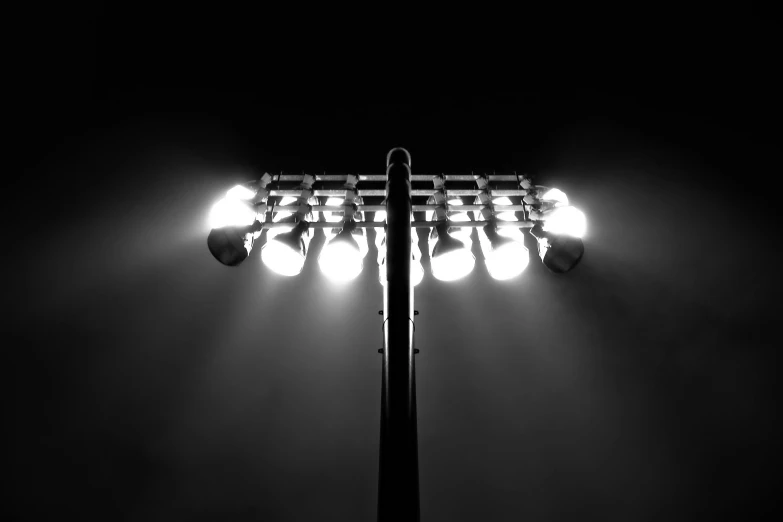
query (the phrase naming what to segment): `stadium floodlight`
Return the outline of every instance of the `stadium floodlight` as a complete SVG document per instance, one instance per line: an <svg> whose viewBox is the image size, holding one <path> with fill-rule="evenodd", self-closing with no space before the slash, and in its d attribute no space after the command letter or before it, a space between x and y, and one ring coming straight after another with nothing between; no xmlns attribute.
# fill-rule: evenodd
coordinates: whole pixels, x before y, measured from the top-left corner
<svg viewBox="0 0 783 522"><path fill-rule="evenodd" d="M248 256L252 249L254 241L260 233L262 229L262 223L255 221L252 225L242 226L226 226L212 229L209 234L207 240L208 247L213 256L224 265L229 266L236 266L243 262Z"/></svg>
<svg viewBox="0 0 783 522"><path fill-rule="evenodd" d="M284 276L291 276L298 275L303 269L312 235L309 223L315 219L311 209L313 204L318 202L313 196L312 184L315 180L314 176L304 175L302 182L299 187L301 191L299 197L295 199L289 196L282 198L281 205L285 208L290 206L291 210L277 212L273 218L274 223L285 224L268 230L266 243L261 250L261 258L263 263L274 272Z"/></svg>
<svg viewBox="0 0 783 522"><path fill-rule="evenodd" d="M268 195L266 188L271 180L270 174L264 174L258 181L249 183L245 185L238 185L227 191L226 195L213 206L209 215L209 223L211 228L207 241L209 250L216 259L226 266L237 266L247 258L253 247L254 242L261 234L263 217L266 211L266 203Z"/></svg>
<svg viewBox="0 0 783 522"><path fill-rule="evenodd" d="M475 258L463 240L449 233L450 225L449 220L438 223L430 236L430 254L433 277L442 281L455 281L468 275L473 269L475 265Z"/></svg>
<svg viewBox="0 0 783 522"><path fill-rule="evenodd" d="M486 176L474 176L480 192L474 203L482 206L481 210L473 212L476 220L483 219L489 222L483 227L478 230L478 236L487 269L491 277L497 280L506 280L520 275L525 269L529 263L529 254L527 249L524 245L524 236L519 228L511 227L498 228L497 221L512 222L518 220L514 211L502 210L502 206L509 206L513 204L507 196L492 198Z"/></svg>
<svg viewBox="0 0 783 522"><path fill-rule="evenodd" d="M530 257L522 230L530 230L543 263L550 271L562 274L578 266L584 254L585 215L572 206L563 190L533 184L529 177L512 174L412 174L410 154L403 148L394 148L387 155L385 174L277 174L273 189L266 190L273 177L266 173L259 181L235 186L214 206L208 218L212 229L206 241L211 254L222 264L235 267L245 260L264 229L266 242L261 248L261 260L275 273L290 277L302 272L314 232L323 228L326 239L317 260L321 272L332 281L345 282L358 278L368 252L367 229L374 228L380 281L383 286L383 346L378 352L382 354L381 405L378 486L378 522L420 521L415 362L414 330L415 326L414 287L424 278L417 229L426 229L432 274L437 280L452 281L465 277L474 269L473 228L490 277L503 281L519 276L527 267ZM375 214L372 223L365 219L366 211ZM375 202L365 205L364 198L375 198ZM476 197L469 204L462 201L466 197ZM335 182L345 182L341 189L336 187ZM414 218L424 212L425 220Z"/></svg>
<svg viewBox="0 0 783 522"><path fill-rule="evenodd" d="M539 254L543 263L550 271L560 274L570 271L580 262L584 253L584 248L582 240L578 237L562 234L556 234L545 230L541 224L536 224L529 232L537 239Z"/></svg>
<svg viewBox="0 0 783 522"><path fill-rule="evenodd" d="M331 236L327 240L318 259L320 270L331 280L337 282L346 282L354 279L361 273L363 266L363 261L368 251L368 247L365 229L356 227L358 221L363 221L363 213L357 211L357 205L364 203L357 193L356 185L359 176L349 174L344 185L346 192L344 199L332 198L327 199L327 205L342 204L342 216L335 213L324 213L326 221L331 222L343 221L342 229L333 228L327 233Z"/></svg>
<svg viewBox="0 0 783 522"><path fill-rule="evenodd" d="M428 220L435 219L438 224L431 231L429 239L429 245L432 273L435 278L444 281L454 281L465 277L472 271L475 265L475 258L471 251L471 227L452 226L453 223L468 222L470 219L466 211L454 211L453 207L462 206L462 200L457 198L447 198L444 176L436 176L432 178L435 191L429 201L438 207L428 214Z"/></svg>

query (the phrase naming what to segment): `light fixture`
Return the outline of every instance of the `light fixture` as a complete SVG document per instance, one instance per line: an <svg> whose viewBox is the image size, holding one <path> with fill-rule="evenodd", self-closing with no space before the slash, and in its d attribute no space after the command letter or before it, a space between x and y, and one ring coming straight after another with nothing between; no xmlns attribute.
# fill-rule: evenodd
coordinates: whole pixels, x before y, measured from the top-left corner
<svg viewBox="0 0 783 522"><path fill-rule="evenodd" d="M227 191L226 196L214 204L210 212L208 220L210 228L215 229L228 226L245 226L250 225L256 220L257 214L252 201L257 192L244 185L238 185Z"/></svg>
<svg viewBox="0 0 783 522"><path fill-rule="evenodd" d="M261 222L255 221L252 225L242 226L226 226L218 228L213 228L210 232L207 239L207 244L210 251L215 258L223 264L229 266L237 266L246 259L252 249L254 240L258 237L263 226Z"/></svg>
<svg viewBox="0 0 783 522"><path fill-rule="evenodd" d="M302 270L305 262L309 240L305 241L309 228L309 222L299 220L291 230L277 234L273 237L268 239L261 251L262 260L265 265L278 274L288 276L298 275Z"/></svg>
<svg viewBox="0 0 783 522"><path fill-rule="evenodd" d="M581 211L572 206L561 206L542 213L531 213L531 217L543 220L543 230L555 234L572 236L578 238L582 238L586 231L586 217Z"/></svg>
<svg viewBox="0 0 783 522"><path fill-rule="evenodd" d="M437 224L430 237L430 254L433 277L443 281L453 281L463 278L473 270L475 263L475 258L465 242L449 233L449 221L444 221Z"/></svg>
<svg viewBox="0 0 783 522"><path fill-rule="evenodd" d="M487 268L491 277L497 280L506 280L520 275L525 269L529 262L529 253L523 242L522 232L517 228L498 228L495 223L490 223L479 229L479 239Z"/></svg>
<svg viewBox="0 0 783 522"><path fill-rule="evenodd" d="M540 197L541 200L554 203L558 206L564 205L568 205L568 199L566 194L562 191L556 188L537 187L544 193Z"/></svg>
<svg viewBox="0 0 783 522"><path fill-rule="evenodd" d="M320 270L331 280L337 282L346 282L354 279L360 274L363 267L363 260L368 250L366 237L364 235L364 230L357 228L355 220L345 222L341 231L327 240L318 259Z"/></svg>
<svg viewBox="0 0 783 522"><path fill-rule="evenodd" d="M581 238L568 235L558 235L548 231L544 231L542 225L538 224L530 230L531 234L538 240L538 251L544 265L551 271L555 273L564 273L573 269L580 261L584 253L584 247Z"/></svg>

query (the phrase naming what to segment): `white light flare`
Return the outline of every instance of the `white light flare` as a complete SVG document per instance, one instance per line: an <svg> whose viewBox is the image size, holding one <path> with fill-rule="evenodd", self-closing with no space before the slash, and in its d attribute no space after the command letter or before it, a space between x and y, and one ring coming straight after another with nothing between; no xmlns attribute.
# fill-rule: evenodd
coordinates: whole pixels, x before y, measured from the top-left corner
<svg viewBox="0 0 783 522"><path fill-rule="evenodd" d="M568 235L579 238L585 237L586 229L586 218L583 212L571 206L562 206L554 209L543 214L544 223L543 230L556 234Z"/></svg>
<svg viewBox="0 0 783 522"><path fill-rule="evenodd" d="M336 241L330 240L324 247L318 259L319 266L323 274L333 282L342 283L350 281L356 278L361 272L363 268L363 259L366 252L362 254L360 246L362 241L359 241L359 245L355 245L348 241Z"/></svg>
<svg viewBox="0 0 783 522"><path fill-rule="evenodd" d="M439 280L447 282L458 280L463 278L473 271L475 264L475 258L469 250L463 248L458 250L436 256L431 258L432 272L434 277Z"/></svg>
<svg viewBox="0 0 783 522"><path fill-rule="evenodd" d="M266 266L277 274L289 277L297 275L302 271L305 260L305 256L286 245L274 240L269 240L263 247L261 253L262 261Z"/></svg>
<svg viewBox="0 0 783 522"><path fill-rule="evenodd" d="M256 212L249 202L255 195L254 191L242 185L237 185L228 191L225 197L219 200L212 208L209 214L208 222L210 229L220 228L228 226L245 226L253 224L257 216Z"/></svg>

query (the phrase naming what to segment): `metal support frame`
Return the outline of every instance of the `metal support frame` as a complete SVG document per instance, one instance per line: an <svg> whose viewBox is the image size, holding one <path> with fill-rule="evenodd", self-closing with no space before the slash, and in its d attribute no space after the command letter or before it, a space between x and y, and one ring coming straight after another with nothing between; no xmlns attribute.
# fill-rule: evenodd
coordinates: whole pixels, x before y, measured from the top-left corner
<svg viewBox="0 0 783 522"><path fill-rule="evenodd" d="M390 151L387 157L386 209L387 215L386 239L387 243L386 274L387 281L384 287L384 346L383 350L378 505L378 522L416 522L420 521L414 350L413 340L414 324L414 289L410 278L412 213L410 155L405 149L397 148Z"/></svg>

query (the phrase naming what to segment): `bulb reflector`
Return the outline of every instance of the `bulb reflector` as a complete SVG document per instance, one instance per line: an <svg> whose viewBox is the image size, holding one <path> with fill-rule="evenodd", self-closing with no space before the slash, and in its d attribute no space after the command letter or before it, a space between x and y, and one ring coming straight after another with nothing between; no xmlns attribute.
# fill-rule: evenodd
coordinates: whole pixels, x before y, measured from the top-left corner
<svg viewBox="0 0 783 522"><path fill-rule="evenodd" d="M273 271L284 276L294 276L299 274L303 269L305 258L301 253L278 241L273 238L267 242L262 249L261 254L262 260L265 265Z"/></svg>
<svg viewBox="0 0 783 522"><path fill-rule="evenodd" d="M432 272L434 277L442 281L454 281L462 278L469 274L473 269L475 264L475 259L472 253L468 250L463 248L435 256L431 258Z"/></svg>
<svg viewBox="0 0 783 522"><path fill-rule="evenodd" d="M321 271L331 280L337 282L346 282L354 279L360 274L363 267L363 257L360 249L346 241L330 241L324 247L320 255L318 260Z"/></svg>

